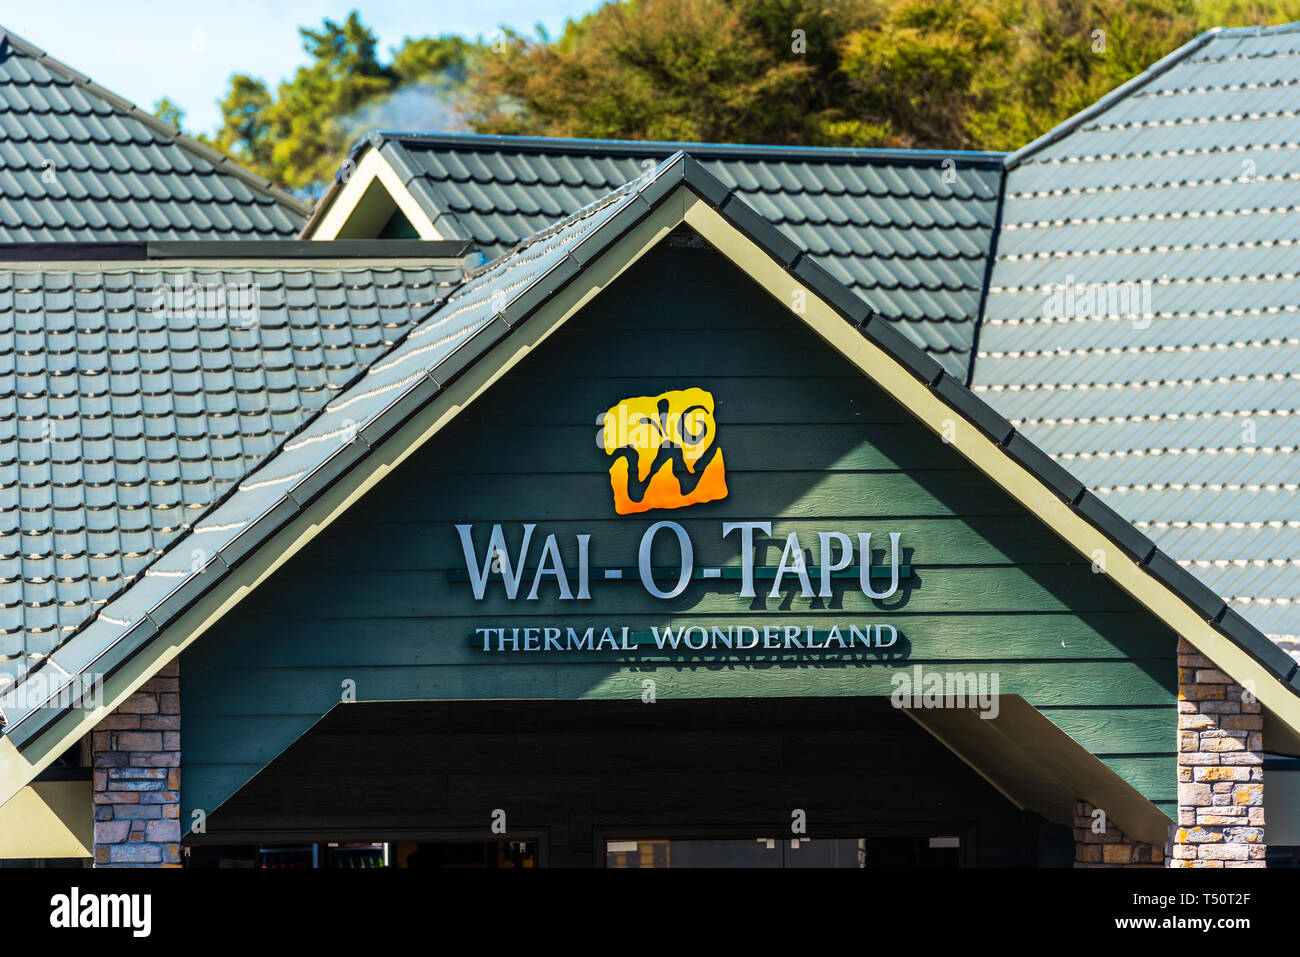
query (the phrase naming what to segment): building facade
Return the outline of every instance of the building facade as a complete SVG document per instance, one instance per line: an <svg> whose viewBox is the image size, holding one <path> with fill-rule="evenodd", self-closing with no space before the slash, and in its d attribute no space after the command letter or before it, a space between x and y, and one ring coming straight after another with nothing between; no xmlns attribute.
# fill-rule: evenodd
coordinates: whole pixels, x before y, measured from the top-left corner
<svg viewBox="0 0 1300 957"><path fill-rule="evenodd" d="M1287 866L1300 848L1300 681L1288 641L1295 489L1288 479L1292 337L1240 331L1214 339L1216 313L1245 308L1268 323L1297 280L1265 265L1238 268L1250 305L1142 298L1145 270L1177 264L1173 288L1210 286L1196 250L1116 234L1125 213L1034 212L1036 163L1093 170L1127 155L1077 138L1166 129L1157 117L1112 115L1232 86L1204 72L1253 57L1275 65L1300 34L1288 29L1203 37L1044 142L1012 157L400 136L369 139L292 246L238 243L222 251L141 243L107 263L12 246L3 275L14 367L7 501L0 858L93 861L96 866ZM1137 320L1052 304L1109 276L1136 295ZM1066 199L1124 194L1158 206L1194 176L1169 181L1069 186ZM1234 453L1215 425L1255 417L1272 451ZM1201 358L1252 361L1221 376ZM1210 175L1191 195L1232 196ZM1049 242L1020 238L1056 222Z"/></svg>

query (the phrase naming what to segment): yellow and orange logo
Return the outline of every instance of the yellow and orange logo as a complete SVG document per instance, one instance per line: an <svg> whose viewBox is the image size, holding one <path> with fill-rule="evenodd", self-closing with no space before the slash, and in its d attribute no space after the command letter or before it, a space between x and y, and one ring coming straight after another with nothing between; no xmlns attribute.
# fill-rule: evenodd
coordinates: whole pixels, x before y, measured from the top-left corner
<svg viewBox="0 0 1300 957"><path fill-rule="evenodd" d="M717 429L713 396L703 389L691 388L656 395L623 399L604 414L603 442L606 453L616 457L609 471L616 513L629 514L655 509L670 509L723 499L728 495L722 451L715 443Z"/></svg>

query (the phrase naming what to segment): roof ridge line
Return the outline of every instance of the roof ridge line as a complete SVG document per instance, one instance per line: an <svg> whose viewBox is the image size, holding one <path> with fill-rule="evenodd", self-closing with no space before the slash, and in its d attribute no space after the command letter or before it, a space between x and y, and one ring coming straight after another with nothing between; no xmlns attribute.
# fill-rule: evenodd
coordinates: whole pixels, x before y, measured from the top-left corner
<svg viewBox="0 0 1300 957"><path fill-rule="evenodd" d="M445 218L460 234L471 235L456 212L442 196L436 183L427 181L411 154L411 145L440 145L452 150L521 150L541 155L585 153L592 156L654 158L664 163L680 152L692 157L696 162L729 159L757 162L801 162L822 163L859 161L870 166L908 165L918 167L951 160L959 166L993 171L1002 169L1007 153L958 150L897 150L838 147L689 143L666 141L606 140L552 137L528 137L492 134L370 131L353 145L298 235L306 237L319 222L345 185L344 170L356 170L367 150L375 150L397 174L409 191L415 183L426 188L441 219ZM897 196L891 188L884 195Z"/></svg>
<svg viewBox="0 0 1300 957"><path fill-rule="evenodd" d="M469 240L473 238L473 232L466 228L438 186L420 173L415 159L403 143L396 140L384 140L381 136L371 133L364 142L371 144L380 157L398 176L403 186L418 204L423 200L432 203L437 213L433 228L446 237L449 231ZM326 206L322 199L321 208Z"/></svg>
<svg viewBox="0 0 1300 957"><path fill-rule="evenodd" d="M125 263L144 263L177 260L212 261L216 266L229 261L302 262L349 259L383 261L433 259L461 260L471 249L471 240L382 240L376 239L315 241L291 239L71 241L0 242L0 264L36 263L57 269L61 263L101 262L108 268L116 268Z"/></svg>
<svg viewBox="0 0 1300 957"><path fill-rule="evenodd" d="M1088 121L1105 112L1118 102L1182 62L1194 52L1225 33L1224 28L1215 27L1200 34L1100 98L1084 109L1058 124L1050 130L1019 149L1007 155L1004 160L1006 170L1014 169L1030 155L1043 149L1068 135Z"/></svg>
<svg viewBox="0 0 1300 957"><path fill-rule="evenodd" d="M0 24L0 40L6 40L21 53L108 102L110 106L122 114L138 121L185 149L201 157L219 169L229 173L282 205L286 205L305 218L311 214L312 205L296 198L270 181L252 172L227 155L199 141L117 93L95 82L87 76Z"/></svg>
<svg viewBox="0 0 1300 957"><path fill-rule="evenodd" d="M1257 35L1255 36L1275 35L1296 32L1300 32L1300 21L1294 21L1286 23L1271 25L1251 25L1239 27L1226 27L1218 28L1220 35L1243 36Z"/></svg>
<svg viewBox="0 0 1300 957"><path fill-rule="evenodd" d="M480 144L488 148L511 148L539 152L572 152L580 146L601 154L663 152L666 157L680 151L703 158L744 157L822 161L855 159L884 162L938 160L949 157L959 162L999 166L1007 153L1000 151L804 146L767 144L709 143L679 141L600 139L567 137L523 136L499 134L449 133L387 130L372 132L354 147L355 152L363 151L366 144L419 142L452 146Z"/></svg>

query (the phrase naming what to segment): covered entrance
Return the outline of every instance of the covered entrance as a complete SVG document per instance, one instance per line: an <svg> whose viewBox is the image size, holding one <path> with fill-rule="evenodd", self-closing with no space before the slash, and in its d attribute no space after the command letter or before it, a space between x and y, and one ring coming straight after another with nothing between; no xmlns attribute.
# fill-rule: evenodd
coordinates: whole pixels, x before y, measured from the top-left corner
<svg viewBox="0 0 1300 957"><path fill-rule="evenodd" d="M340 705L209 816L206 835L189 835L190 858L196 863L214 856L203 848L361 842L387 843L392 866L583 866L638 867L729 866L786 867L1027 866L1068 863L1073 849L1068 829L1019 809L884 697L629 701L506 701L366 703Z"/></svg>

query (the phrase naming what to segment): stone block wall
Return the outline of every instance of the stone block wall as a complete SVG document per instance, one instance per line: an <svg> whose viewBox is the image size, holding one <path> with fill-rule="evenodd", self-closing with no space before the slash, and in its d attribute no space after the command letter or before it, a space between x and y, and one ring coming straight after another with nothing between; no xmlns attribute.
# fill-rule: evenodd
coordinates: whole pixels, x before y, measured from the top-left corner
<svg viewBox="0 0 1300 957"><path fill-rule="evenodd" d="M1179 818L1174 830L1170 867L1264 867L1266 848L1264 835L1262 710L1258 701L1182 638L1178 648L1179 683L1178 772Z"/></svg>
<svg viewBox="0 0 1300 957"><path fill-rule="evenodd" d="M1135 867L1163 867L1167 851L1164 847L1135 840L1129 837L1112 822L1106 820L1104 831L1094 831L1094 806L1084 801L1078 801L1074 809L1075 868Z"/></svg>
<svg viewBox="0 0 1300 957"><path fill-rule="evenodd" d="M179 664L175 659L96 726L92 734L94 814L94 867L180 866L180 741Z"/></svg>
<svg viewBox="0 0 1300 957"><path fill-rule="evenodd" d="M1178 816L1164 848L1132 840L1111 823L1100 833L1092 832L1094 806L1082 800L1075 804L1075 867L1111 867L1156 866L1213 868L1265 866L1266 845L1264 835L1262 709L1257 699L1182 638L1178 645L1178 719L1177 736Z"/></svg>

